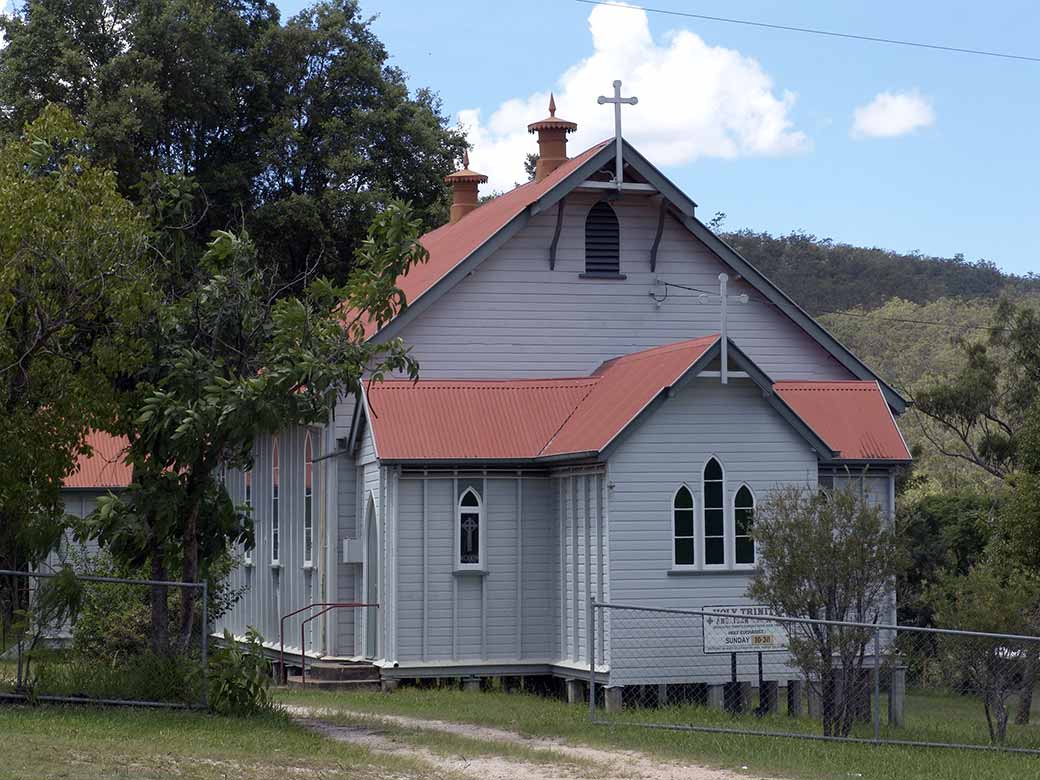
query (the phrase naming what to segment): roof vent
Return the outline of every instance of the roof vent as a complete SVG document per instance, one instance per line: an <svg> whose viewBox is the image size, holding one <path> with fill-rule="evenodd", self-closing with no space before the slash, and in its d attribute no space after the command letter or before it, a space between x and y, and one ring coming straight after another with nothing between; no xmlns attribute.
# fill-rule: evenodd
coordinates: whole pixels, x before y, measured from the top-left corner
<svg viewBox="0 0 1040 780"><path fill-rule="evenodd" d="M455 223L478 206L478 185L488 181L488 176L469 170L468 150L464 152L463 169L445 177L445 182L452 186L452 203L450 211L450 225Z"/></svg>
<svg viewBox="0 0 1040 780"><path fill-rule="evenodd" d="M619 223L613 208L606 201L599 201L592 207L587 216L585 226L585 274L592 276L616 276L620 274Z"/></svg>
<svg viewBox="0 0 1040 780"><path fill-rule="evenodd" d="M556 105L551 93L549 104L549 116L541 120L528 125L528 132L538 134L539 156L536 168L535 181L540 181L567 160L566 135L577 130L577 124L555 117Z"/></svg>

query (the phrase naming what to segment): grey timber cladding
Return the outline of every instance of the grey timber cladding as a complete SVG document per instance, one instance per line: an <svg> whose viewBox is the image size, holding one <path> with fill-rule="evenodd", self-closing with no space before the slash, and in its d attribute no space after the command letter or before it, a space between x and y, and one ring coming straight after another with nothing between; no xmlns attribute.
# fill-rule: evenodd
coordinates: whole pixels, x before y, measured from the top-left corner
<svg viewBox="0 0 1040 780"><path fill-rule="evenodd" d="M626 280L581 279L585 261L585 216L597 198L576 192L567 198L555 269L549 269L548 253L555 229L555 209L541 213L468 276L400 330L402 338L412 346L423 377L512 377L587 374L607 359L649 347L719 332L718 302L699 304L695 293L672 289L659 307L650 296L656 278L712 292L718 290L718 273L734 273L670 215L665 220L657 254L657 271L650 270L650 256L657 234L660 212L649 198L629 197L612 202L620 223L620 269ZM772 379L848 379L854 376L800 328L741 279L731 280L730 293L749 293L752 303L730 306L729 335Z"/></svg>
<svg viewBox="0 0 1040 780"><path fill-rule="evenodd" d="M556 626L555 521L552 500L554 484L544 477L497 475L471 479L432 475L426 477L406 474L397 479L397 516L398 610L396 614L396 660L402 664L476 661L505 662L524 661L546 663L556 660ZM484 508L485 564L481 572L456 572L454 539L458 496L470 485L479 491Z"/></svg>
<svg viewBox="0 0 1040 780"><path fill-rule="evenodd" d="M733 380L724 387L717 378L700 378L663 403L651 417L621 444L609 460L610 553L611 601L682 608L749 603L745 595L748 571L674 572L672 565L672 496L684 483L694 495L696 522L702 522L704 498L701 475L708 458L716 457L724 469L725 528L732 529L734 496L741 486L747 484L759 503L775 486L817 484L817 459L800 435L762 399L760 391L748 380ZM651 669L656 681L723 681L729 673L729 657L689 654L688 647L701 647L700 620L674 621L671 635L638 634L638 623L614 612L610 614L612 683L622 684L626 674L646 677ZM776 675L785 672L785 658L781 653L766 656L768 670ZM697 545L697 561L703 561L703 545ZM754 673L753 664L746 664L748 676ZM633 657L639 647L639 663Z"/></svg>
<svg viewBox="0 0 1040 780"><path fill-rule="evenodd" d="M98 554L99 547L96 541L90 540L82 544L75 541L72 531L66 530L58 548L49 553L39 570L44 572L56 570L67 564L75 565ZM107 495L107 491L78 490L63 490L61 494L65 513L77 518L86 518L94 511L99 496Z"/></svg>
<svg viewBox="0 0 1040 780"><path fill-rule="evenodd" d="M603 602L610 596L608 544L606 537L607 519L605 492L607 483L602 473L578 473L569 475L562 474L554 480L558 505L558 562L560 583L559 604L559 631L558 658L571 666L587 667L587 603L590 595Z"/></svg>
<svg viewBox="0 0 1040 780"><path fill-rule="evenodd" d="M272 531L272 437L264 435L258 438L254 448L254 467L252 473L252 501L255 541L251 566L241 565L236 567L230 578L231 588L244 588L241 598L214 626L218 633L227 628L240 637L250 627L255 627L272 646L279 641L279 616L321 598L319 567L322 545L322 501L313 501L313 568L304 568L303 536L304 498L304 448L305 428L293 427L279 434L280 486L279 496L280 566L271 565ZM228 472L226 485L230 496L238 505L244 503L244 476L240 471ZM298 652L302 617L286 621L286 647ZM305 640L307 651L317 651L321 646L321 621L311 621ZM322 496L324 469L336 462L327 460L315 465L316 480L314 496ZM320 458L324 439L316 429L312 436L313 458ZM234 552L241 562L243 551L239 548Z"/></svg>

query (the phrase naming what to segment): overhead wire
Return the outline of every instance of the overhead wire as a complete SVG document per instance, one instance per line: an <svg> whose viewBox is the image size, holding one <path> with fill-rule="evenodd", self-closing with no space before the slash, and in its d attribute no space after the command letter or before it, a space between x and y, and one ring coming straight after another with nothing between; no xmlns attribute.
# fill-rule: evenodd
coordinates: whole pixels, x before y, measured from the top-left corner
<svg viewBox="0 0 1040 780"><path fill-rule="evenodd" d="M820 29L695 13L691 12L632 5L624 5L606 0L574 0L587 5L612 7L623 10L640 10L645 12L739 25L867 42L918 48L978 56L1040 63L1040 56L1035 56L930 43Z"/></svg>

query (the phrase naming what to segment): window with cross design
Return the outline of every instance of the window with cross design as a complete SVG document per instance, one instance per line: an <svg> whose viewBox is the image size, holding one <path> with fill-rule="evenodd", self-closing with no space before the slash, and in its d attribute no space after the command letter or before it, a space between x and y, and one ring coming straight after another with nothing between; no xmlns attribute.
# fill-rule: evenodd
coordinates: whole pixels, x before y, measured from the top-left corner
<svg viewBox="0 0 1040 780"><path fill-rule="evenodd" d="M482 508L480 498L476 491L471 488L465 491L459 500L458 515L458 564L462 567L479 567L482 563L481 554Z"/></svg>

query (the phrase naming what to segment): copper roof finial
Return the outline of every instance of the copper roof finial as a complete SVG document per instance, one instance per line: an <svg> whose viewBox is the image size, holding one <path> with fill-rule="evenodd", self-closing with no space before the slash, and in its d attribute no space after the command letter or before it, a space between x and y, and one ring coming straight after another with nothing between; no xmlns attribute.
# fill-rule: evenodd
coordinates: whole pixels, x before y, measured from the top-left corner
<svg viewBox="0 0 1040 780"><path fill-rule="evenodd" d="M554 96L551 91L550 96L549 107L550 117L555 117L556 105L555 106Z"/></svg>
<svg viewBox="0 0 1040 780"><path fill-rule="evenodd" d="M469 162L468 149L464 150L463 163L463 169L469 169Z"/></svg>

